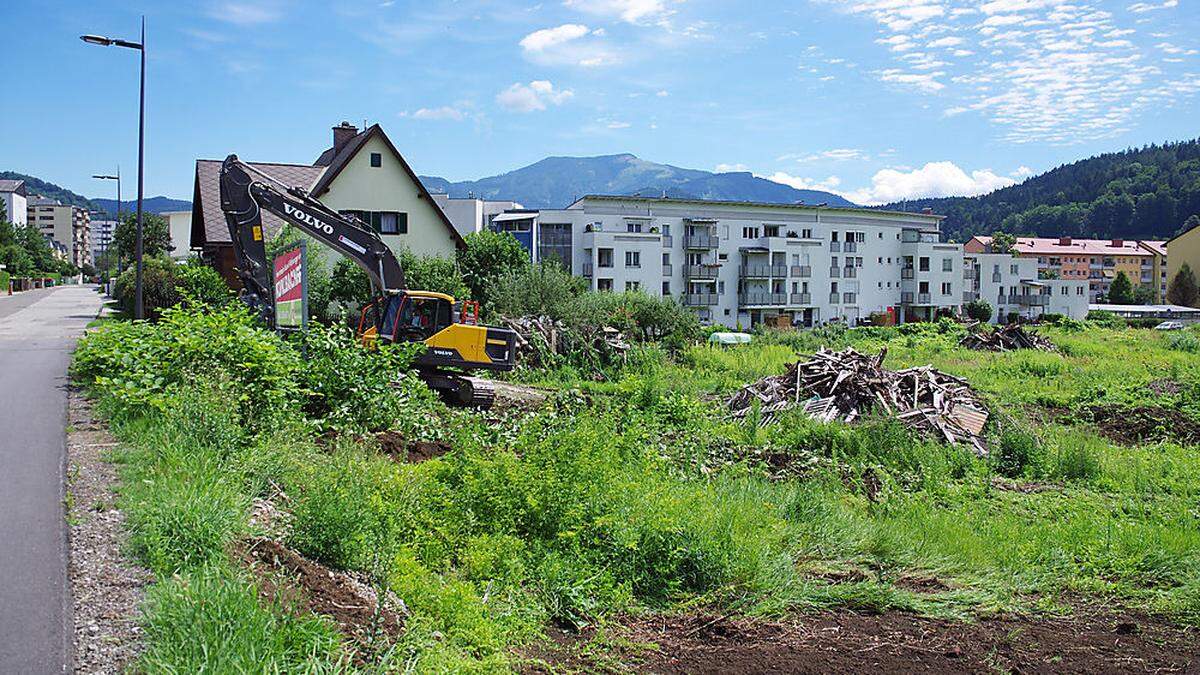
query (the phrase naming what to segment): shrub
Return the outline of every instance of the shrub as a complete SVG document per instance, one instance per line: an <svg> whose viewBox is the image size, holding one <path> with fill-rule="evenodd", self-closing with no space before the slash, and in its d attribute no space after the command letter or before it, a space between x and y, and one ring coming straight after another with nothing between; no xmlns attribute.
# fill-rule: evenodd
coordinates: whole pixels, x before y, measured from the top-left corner
<svg viewBox="0 0 1200 675"><path fill-rule="evenodd" d="M143 300L144 318L153 321L157 320L164 310L177 304L181 299L177 283L178 265L168 258L146 257L143 261ZM130 318L134 316L136 293L136 265L131 264L117 279L114 292L119 306Z"/></svg>
<svg viewBox="0 0 1200 675"><path fill-rule="evenodd" d="M987 302L980 299L970 301L964 305L964 310L968 317L976 321L985 323L990 321L993 314L993 307Z"/></svg>
<svg viewBox="0 0 1200 675"><path fill-rule="evenodd" d="M1051 476L1057 479L1067 481L1084 481L1093 479L1100 475L1101 469L1100 462L1094 451L1083 440L1076 439L1061 445L1055 451L1050 472Z"/></svg>
<svg viewBox="0 0 1200 675"><path fill-rule="evenodd" d="M1192 327L1186 330L1172 332L1167 335L1167 345L1172 349L1192 353L1200 353L1200 328Z"/></svg>
<svg viewBox="0 0 1200 675"><path fill-rule="evenodd" d="M229 288L217 270L202 263L197 258L191 258L183 265L176 267L176 292L180 300L189 305L213 308L220 308L227 304L233 297Z"/></svg>
<svg viewBox="0 0 1200 675"><path fill-rule="evenodd" d="M1043 450L1040 440L1031 432L1014 425L1002 430L997 441L994 445L991 460L995 470L1002 475L1013 478L1024 475L1026 471L1036 466L1043 456Z"/></svg>
<svg viewBox="0 0 1200 675"><path fill-rule="evenodd" d="M555 319L562 319L570 315L570 308L575 298L587 292L588 286L586 279L575 276L556 263L540 263L507 274L496 280L492 309L498 314L512 317L545 315Z"/></svg>
<svg viewBox="0 0 1200 675"><path fill-rule="evenodd" d="M461 271L461 278L470 291L470 296L490 311L494 309L498 281L508 275L521 272L530 266L530 254L510 232L499 233L487 229L471 233L465 236L466 247L456 252L457 269Z"/></svg>

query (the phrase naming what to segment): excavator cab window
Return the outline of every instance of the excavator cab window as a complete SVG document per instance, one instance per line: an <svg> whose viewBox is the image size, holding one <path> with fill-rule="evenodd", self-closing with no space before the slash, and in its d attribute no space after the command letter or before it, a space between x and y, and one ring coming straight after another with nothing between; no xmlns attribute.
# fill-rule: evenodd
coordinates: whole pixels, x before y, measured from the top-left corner
<svg viewBox="0 0 1200 675"><path fill-rule="evenodd" d="M396 338L414 341L427 339L434 334L450 325L452 320L450 303L444 299L415 296L405 296L400 306L398 319L396 323Z"/></svg>

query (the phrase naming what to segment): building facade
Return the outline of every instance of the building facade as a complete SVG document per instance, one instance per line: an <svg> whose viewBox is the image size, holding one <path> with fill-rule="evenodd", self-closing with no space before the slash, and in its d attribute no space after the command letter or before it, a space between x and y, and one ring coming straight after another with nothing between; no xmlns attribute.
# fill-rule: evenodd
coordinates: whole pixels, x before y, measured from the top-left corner
<svg viewBox="0 0 1200 675"><path fill-rule="evenodd" d="M27 224L27 215L28 203L26 187L23 180L0 179L0 198L3 202L3 213L8 222L22 227Z"/></svg>
<svg viewBox="0 0 1200 675"><path fill-rule="evenodd" d="M519 210L523 208L518 202L507 200L487 200L474 197L454 198L444 193L432 193L432 197L454 226L461 236L480 231L490 226L494 217L508 211Z"/></svg>
<svg viewBox="0 0 1200 675"><path fill-rule="evenodd" d="M650 294L675 296L704 321L734 327L760 324L810 326L836 321L855 324L881 312L896 321L916 321L959 312L965 288L962 246L939 241L939 216L867 209L631 197L587 196L565 209L498 216L492 223L526 223L531 236L531 257L536 261L565 258L571 271L590 280L592 290L604 291L642 290Z"/></svg>
<svg viewBox="0 0 1200 675"><path fill-rule="evenodd" d="M1135 288L1141 286L1153 292L1155 298L1166 291L1162 287L1160 265L1165 265L1166 251L1165 242L1114 239L1110 240L1076 239L1071 237L1051 238L1017 237L1013 250L1013 255L1036 260L1039 277L1046 279L1087 280L1089 289L1089 301L1093 303L1106 296L1115 277L1123 271ZM963 246L967 253L992 253L992 236L975 236ZM1161 256L1155 250L1161 248Z"/></svg>
<svg viewBox="0 0 1200 675"><path fill-rule="evenodd" d="M97 260L106 253L113 244L117 222L111 215L101 211L93 211L90 216L90 236L93 256L93 260Z"/></svg>
<svg viewBox="0 0 1200 675"><path fill-rule="evenodd" d="M964 253L964 273L966 289L963 303L981 299L993 307L992 323L1005 322L1014 316L1024 320L1036 319L1045 314L1058 314L1078 319L1086 317L1089 301L1089 281L1085 279L1039 279L1039 269L1036 259L996 253Z"/></svg>
<svg viewBox="0 0 1200 675"><path fill-rule="evenodd" d="M85 209L70 205L63 205L57 200L36 196L28 199L27 212L28 223L35 224L43 235L60 245L65 253L66 259L78 268L93 262L90 228L90 213Z"/></svg>
<svg viewBox="0 0 1200 675"><path fill-rule="evenodd" d="M1175 280L1176 276L1185 265L1190 269L1193 275L1200 279L1200 225L1179 233L1165 244L1170 249L1170 256L1166 263L1167 272L1166 273L1168 288L1170 283Z"/></svg>

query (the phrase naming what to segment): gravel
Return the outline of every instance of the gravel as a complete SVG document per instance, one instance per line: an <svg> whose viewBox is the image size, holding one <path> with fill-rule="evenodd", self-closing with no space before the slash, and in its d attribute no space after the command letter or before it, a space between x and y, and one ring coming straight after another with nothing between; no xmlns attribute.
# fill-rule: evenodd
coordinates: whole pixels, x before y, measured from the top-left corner
<svg viewBox="0 0 1200 675"><path fill-rule="evenodd" d="M140 605L144 588L151 580L151 574L123 554L125 516L116 506L117 469L115 465L105 460L106 453L118 445L103 423L93 415L91 403L73 387L69 394L67 450L68 454L68 489L70 561L69 570L74 616L74 662L76 673L123 673L141 651Z"/></svg>

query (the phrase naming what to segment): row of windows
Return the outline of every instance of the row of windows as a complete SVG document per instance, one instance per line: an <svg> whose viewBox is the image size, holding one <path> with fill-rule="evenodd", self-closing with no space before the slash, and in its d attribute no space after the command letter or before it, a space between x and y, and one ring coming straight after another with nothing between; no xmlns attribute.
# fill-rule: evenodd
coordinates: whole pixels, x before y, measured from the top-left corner
<svg viewBox="0 0 1200 675"><path fill-rule="evenodd" d="M408 214L404 212L382 211L342 210L340 214L346 216L353 216L364 222L377 232L381 234L408 234Z"/></svg>

